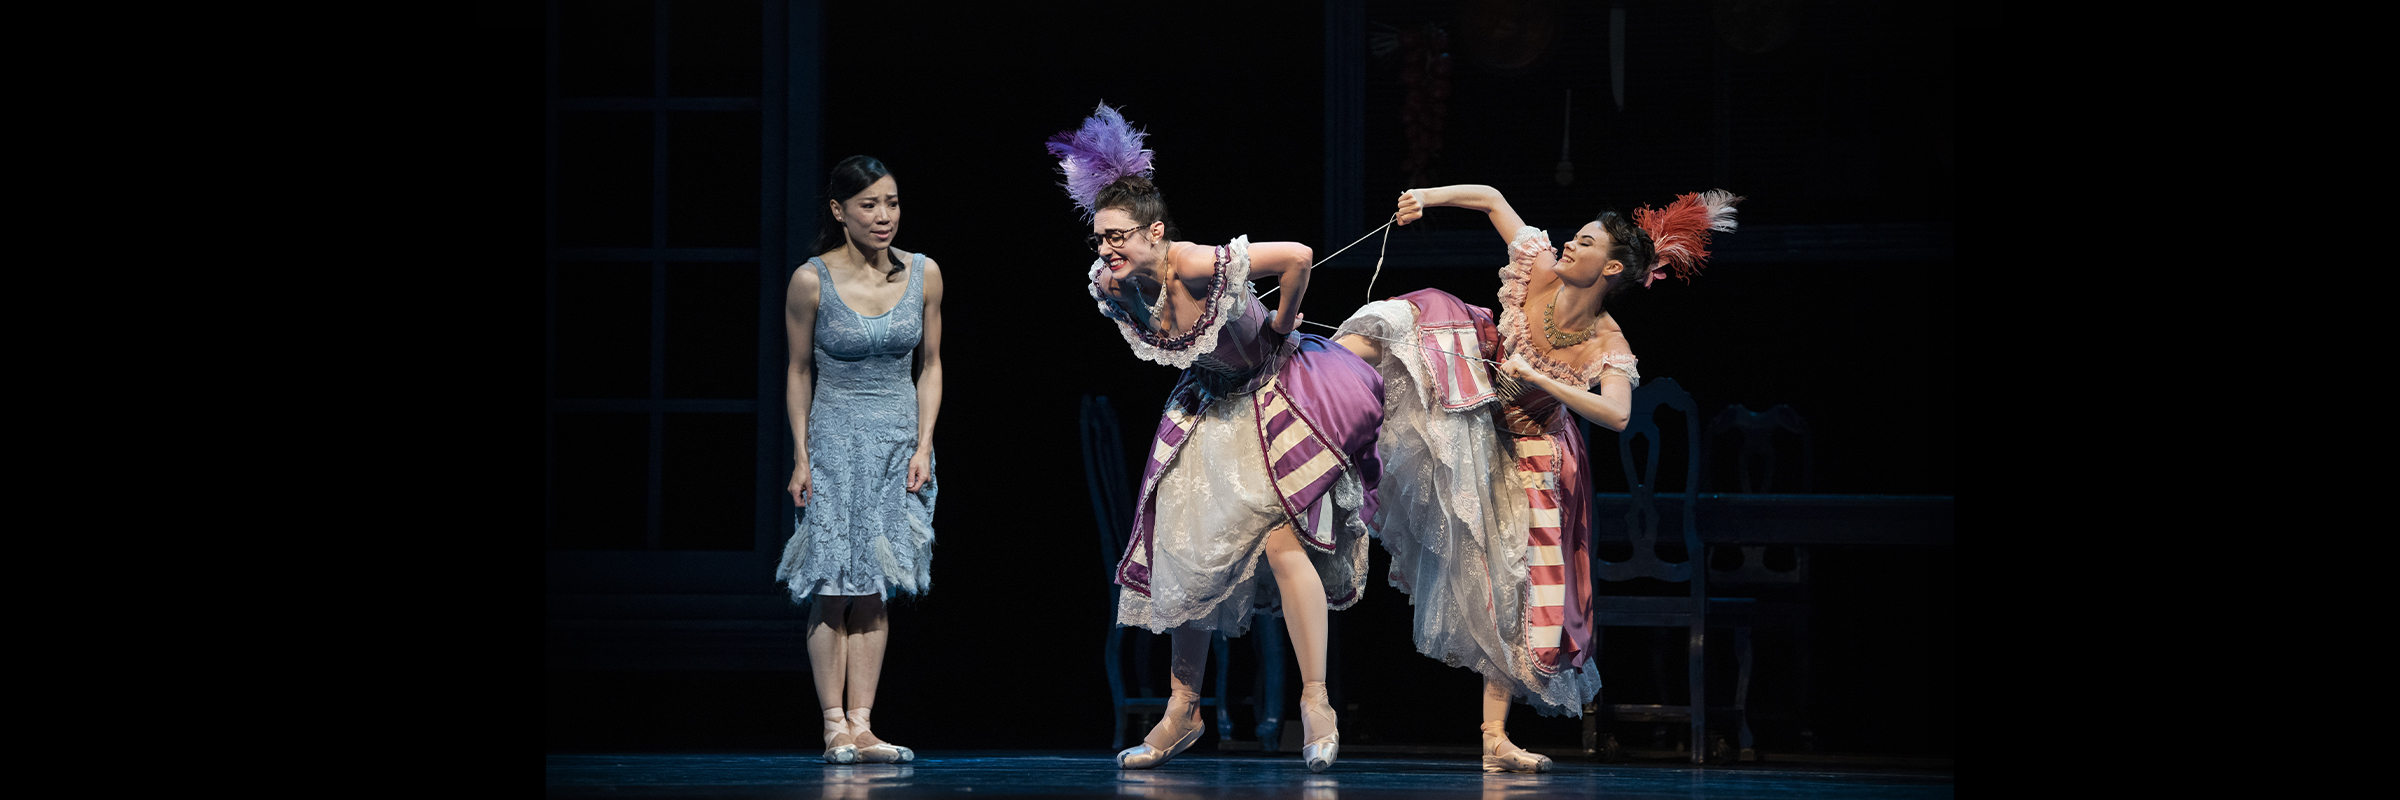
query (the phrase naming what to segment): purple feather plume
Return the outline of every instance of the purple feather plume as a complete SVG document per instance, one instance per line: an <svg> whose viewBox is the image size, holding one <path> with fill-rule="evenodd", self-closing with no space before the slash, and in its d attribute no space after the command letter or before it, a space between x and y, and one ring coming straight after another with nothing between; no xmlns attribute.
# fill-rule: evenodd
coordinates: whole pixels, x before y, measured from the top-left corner
<svg viewBox="0 0 2400 800"><path fill-rule="evenodd" d="M1119 112L1103 104L1076 130L1057 134L1046 143L1049 153L1060 158L1060 169L1065 178L1063 186L1089 222L1097 210L1093 206L1100 191L1126 175L1151 176L1153 152L1142 147L1146 134L1131 127Z"/></svg>

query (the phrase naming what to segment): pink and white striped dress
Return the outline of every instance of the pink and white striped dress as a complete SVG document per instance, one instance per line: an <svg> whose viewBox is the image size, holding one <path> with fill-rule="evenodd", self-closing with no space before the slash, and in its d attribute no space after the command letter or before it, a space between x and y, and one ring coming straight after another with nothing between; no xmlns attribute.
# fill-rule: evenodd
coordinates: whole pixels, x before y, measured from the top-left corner
<svg viewBox="0 0 2400 800"><path fill-rule="evenodd" d="M1495 680L1546 715L1578 715L1601 686L1596 664L1591 658L1590 493L1585 447L1571 412L1548 394L1532 389L1513 399L1502 397L1490 365L1463 356L1499 361L1515 355L1565 384L1592 387L1611 368L1639 382L1633 355L1617 350L1579 368L1555 362L1532 346L1522 308L1536 254L1548 245L1537 230L1527 228L1512 245L1513 259L1501 272L1500 318L1444 292L1427 290L1368 304L1343 324L1342 331L1413 344L1384 346L1376 368L1385 380L1385 424L1377 446L1385 468L1382 498L1373 526L1392 557L1391 584L1412 596L1415 613L1413 640L1422 654Z"/></svg>

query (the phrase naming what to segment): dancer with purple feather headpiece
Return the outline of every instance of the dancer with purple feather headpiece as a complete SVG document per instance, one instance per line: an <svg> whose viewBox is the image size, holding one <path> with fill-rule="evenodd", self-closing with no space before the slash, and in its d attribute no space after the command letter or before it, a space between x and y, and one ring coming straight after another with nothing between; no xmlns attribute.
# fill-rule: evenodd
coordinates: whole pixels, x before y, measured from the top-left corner
<svg viewBox="0 0 2400 800"><path fill-rule="evenodd" d="M1090 297L1138 357L1183 370L1148 449L1130 543L1118 567L1118 623L1172 635L1171 697L1165 716L1141 743L1118 754L1121 768L1157 767L1192 745L1203 731L1197 692L1212 631L1240 637L1258 613L1284 617L1302 675L1303 757L1312 772L1334 763L1340 741L1325 685L1328 613L1357 601L1368 573L1366 542L1381 473L1374 442L1383 414L1382 378L1358 356L1320 336L1295 333L1314 251L1298 243L1251 243L1243 236L1216 247L1177 241L1141 132L1104 104L1076 129L1051 138L1048 151L1059 158L1066 191L1090 226L1087 242L1099 257L1088 267ZM1248 286L1255 277L1278 277L1282 296L1271 315Z"/></svg>
<svg viewBox="0 0 2400 800"><path fill-rule="evenodd" d="M1153 173L1153 151L1141 147L1147 134L1131 127L1117 110L1102 104L1078 129L1054 136L1046 146L1050 154L1061 159L1060 168L1066 180L1062 185L1089 222L1097 211L1094 205L1100 192L1126 175L1149 179Z"/></svg>

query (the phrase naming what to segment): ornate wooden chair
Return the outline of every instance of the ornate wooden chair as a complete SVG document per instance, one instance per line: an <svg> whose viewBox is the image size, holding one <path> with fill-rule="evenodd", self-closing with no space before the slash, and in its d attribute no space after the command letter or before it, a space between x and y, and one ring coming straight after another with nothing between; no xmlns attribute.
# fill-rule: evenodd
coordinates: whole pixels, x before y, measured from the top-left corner
<svg viewBox="0 0 2400 800"><path fill-rule="evenodd" d="M1753 627L1787 631L1793 634L1797 687L1793 718L1799 720L1804 748L1811 742L1806 703L1810 679L1807 585L1810 560L1807 546L1744 546L1708 548L1710 592L1729 602L1737 598L1751 602L1747 623L1736 628L1736 651L1740 669L1736 705L1745 710L1740 742L1743 758L1755 758L1754 739L1746 721L1753 664ZM1775 442L1781 433L1798 439L1799 490L1813 492L1814 438L1803 416L1787 405L1777 405L1758 413L1738 404L1722 410L1707 426L1703 458L1711 462L1733 451L1732 464L1704 464L1704 481L1714 479L1725 465L1734 468L1733 486L1724 488L1742 493L1772 492L1777 488L1777 465L1784 460ZM1792 476L1788 469L1782 476L1787 488Z"/></svg>
<svg viewBox="0 0 2400 800"><path fill-rule="evenodd" d="M1100 535L1104 575L1110 576L1111 608L1104 660L1115 719L1111 749L1125 748L1128 717L1147 720L1163 714L1169 697L1158 691L1152 679L1155 637L1140 629L1123 627L1114 624L1121 588L1113 582L1114 571L1131 535L1134 500L1118 420L1106 396L1083 396L1081 410L1081 437L1087 482ZM1215 708L1218 741L1231 741L1232 723L1225 700L1230 646L1220 633L1211 637L1212 677L1213 697L1204 691L1200 706ZM1129 645L1133 651L1130 665L1124 657ZM1127 688L1129 672L1134 689Z"/></svg>
<svg viewBox="0 0 2400 800"><path fill-rule="evenodd" d="M1595 548L1594 658L1603 652L1603 633L1607 627L1647 627L1682 631L1687 637L1687 702L1681 705L1608 703L1606 687L1584 711L1586 753L1613 761L1622 750L1612 734L1601 727L1612 720L1682 720L1689 724L1692 763L1729 763L1737 756L1729 741L1708 733L1706 642L1709 628L1743 612L1712 601L1696 517L1700 485L1700 434L1697 407L1689 394L1670 378L1651 380L1635 390L1627 426L1618 438L1618 449L1629 487L1631 504L1624 521L1632 552L1624 561L1610 561ZM1662 498L1657 494L1662 440L1655 413L1662 406L1681 412L1684 421L1685 477L1682 491ZM1666 596L1638 596L1600 593L1604 586L1644 578L1683 586L1682 594ZM1678 530L1670 533L1667 542L1680 545L1682 561L1670 561L1660 553L1661 504L1679 505ZM1740 715L1738 691L1736 708L1726 709Z"/></svg>

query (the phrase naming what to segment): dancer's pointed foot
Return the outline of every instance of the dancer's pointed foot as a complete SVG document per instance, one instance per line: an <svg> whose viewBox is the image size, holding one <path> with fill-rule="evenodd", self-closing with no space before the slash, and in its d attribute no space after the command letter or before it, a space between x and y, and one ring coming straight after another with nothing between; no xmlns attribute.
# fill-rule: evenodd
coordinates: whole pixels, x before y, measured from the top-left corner
<svg viewBox="0 0 2400 800"><path fill-rule="evenodd" d="M1199 695L1195 692L1178 690L1172 692L1165 715L1140 744L1120 752L1116 758L1121 769L1149 769L1165 763L1197 742L1206 727L1199 712Z"/></svg>
<svg viewBox="0 0 2400 800"><path fill-rule="evenodd" d="M847 713L850 731L857 749L857 759L864 763L906 763L914 759L913 750L884 741L870 731L871 708L850 709Z"/></svg>
<svg viewBox="0 0 2400 800"><path fill-rule="evenodd" d="M859 755L848 721L840 707L823 709L823 736L826 747L823 757L827 763L848 764L858 761Z"/></svg>
<svg viewBox="0 0 2400 800"><path fill-rule="evenodd" d="M1333 764L1337 758L1339 745L1337 716L1327 699L1327 693L1324 681L1304 681L1301 697L1301 709L1306 743L1302 749L1303 758L1312 772L1322 772Z"/></svg>
<svg viewBox="0 0 2400 800"><path fill-rule="evenodd" d="M1487 773L1513 772L1520 773L1537 773L1549 771L1553 765L1552 760L1546 756L1519 748L1506 737L1503 721L1488 721L1482 724L1482 770Z"/></svg>

